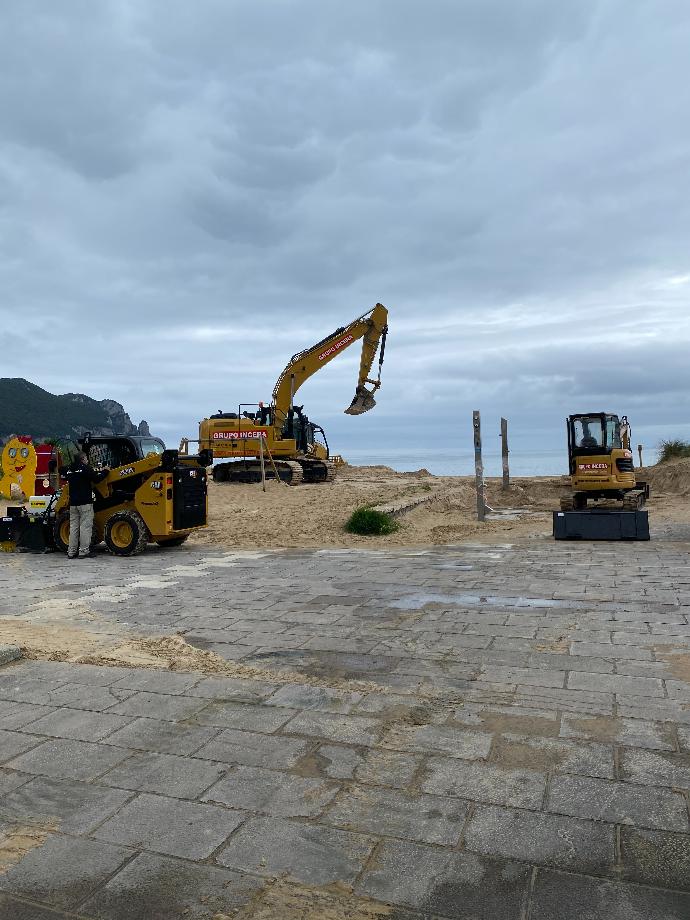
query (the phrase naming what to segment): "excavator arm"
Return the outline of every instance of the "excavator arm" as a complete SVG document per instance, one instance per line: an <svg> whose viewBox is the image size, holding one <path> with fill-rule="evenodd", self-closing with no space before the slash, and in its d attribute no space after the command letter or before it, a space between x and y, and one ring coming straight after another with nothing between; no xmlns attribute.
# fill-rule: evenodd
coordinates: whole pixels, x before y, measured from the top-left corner
<svg viewBox="0 0 690 920"><path fill-rule="evenodd" d="M352 415L362 414L375 406L374 394L381 384L381 372L385 349L388 310L378 302L374 308L306 350L294 355L278 379L273 392L273 405L277 418L284 418L293 405L295 394L305 381L358 340L363 339L359 373L355 396L345 412ZM378 374L376 380L369 377L378 350L379 352Z"/></svg>

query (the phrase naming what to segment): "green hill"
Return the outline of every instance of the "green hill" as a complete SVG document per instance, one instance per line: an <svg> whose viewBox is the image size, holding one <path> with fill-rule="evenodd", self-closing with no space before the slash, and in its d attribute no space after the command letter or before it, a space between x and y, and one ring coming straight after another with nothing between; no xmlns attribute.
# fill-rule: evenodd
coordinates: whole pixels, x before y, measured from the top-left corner
<svg viewBox="0 0 690 920"><path fill-rule="evenodd" d="M87 431L97 434L133 434L138 432L121 405L111 400L98 401L82 394L54 395L22 378L0 378L0 441L6 440L11 434L29 434L35 439L50 438L72 438Z"/></svg>

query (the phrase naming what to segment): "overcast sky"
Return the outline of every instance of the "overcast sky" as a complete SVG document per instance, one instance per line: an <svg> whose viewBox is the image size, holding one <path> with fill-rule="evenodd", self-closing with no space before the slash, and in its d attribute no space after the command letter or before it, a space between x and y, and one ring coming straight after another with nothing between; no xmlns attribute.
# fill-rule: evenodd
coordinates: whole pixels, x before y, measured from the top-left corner
<svg viewBox="0 0 690 920"><path fill-rule="evenodd" d="M358 357L353 347L303 388L300 398L339 452L441 446L447 450L468 449L472 408L480 408L493 441L501 414L508 416L515 448L560 447L565 413L594 409L630 414L634 438L652 444L662 436L690 435L688 414L690 315L690 4L685 0L303 0L0 0L0 376L24 376L53 392L77 391L121 401L136 421L144 417L169 443L196 430L198 419L218 409L267 398L288 357L381 301L390 309L390 339L378 407L361 418L341 414L353 396Z"/></svg>

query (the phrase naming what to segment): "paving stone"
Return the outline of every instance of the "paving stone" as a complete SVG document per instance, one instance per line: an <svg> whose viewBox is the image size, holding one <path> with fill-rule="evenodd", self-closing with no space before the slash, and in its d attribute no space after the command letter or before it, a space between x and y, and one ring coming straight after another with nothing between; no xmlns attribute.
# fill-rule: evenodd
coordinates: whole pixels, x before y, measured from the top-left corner
<svg viewBox="0 0 690 920"><path fill-rule="evenodd" d="M57 778L63 778L79 780L92 780L128 756L129 752L119 748L113 748L98 744L65 739L47 740L23 755L18 756L4 765L10 768L25 772ZM30 740L37 740L31 736L23 736Z"/></svg>
<svg viewBox="0 0 690 920"><path fill-rule="evenodd" d="M538 870L531 902L530 920L598 920L602 918L609 920L685 920L690 914L690 895L673 892L667 892L622 882L615 882L545 870Z"/></svg>
<svg viewBox="0 0 690 920"><path fill-rule="evenodd" d="M486 681L547 687L563 688L565 682L566 672L562 670L554 670L539 668L505 668L493 666L485 666L482 670L482 679Z"/></svg>
<svg viewBox="0 0 690 920"><path fill-rule="evenodd" d="M610 742L616 742L628 746L664 750L676 750L671 727L663 723L628 718L596 717L581 715L564 715L562 719L560 735L565 738Z"/></svg>
<svg viewBox="0 0 690 920"><path fill-rule="evenodd" d="M649 751L622 750L620 755L621 769L621 778L634 783L656 786L668 786L690 790L690 754L664 753L657 753Z"/></svg>
<svg viewBox="0 0 690 920"><path fill-rule="evenodd" d="M355 891L388 902L432 912L436 916L458 920L519 920L528 889L530 868L517 863L491 859L466 852L458 853L401 841L385 841L377 852L374 864L366 870Z"/></svg>
<svg viewBox="0 0 690 920"><path fill-rule="evenodd" d="M545 774L527 770L508 770L492 765L480 762L473 763L447 758L432 758L427 766L426 775L422 782L423 792L441 795L450 795L479 802L528 808L540 808L543 799L546 783Z"/></svg>
<svg viewBox="0 0 690 920"><path fill-rule="evenodd" d="M598 874L605 874L611 870L615 861L615 827L608 825L541 813L487 806L477 808L465 831L464 844L466 848L484 855L503 857Z"/></svg>
<svg viewBox="0 0 690 920"><path fill-rule="evenodd" d="M125 700L110 709L109 713L134 717L146 717L161 720L179 721L189 719L204 707L205 701L198 698L191 698L184 696L139 691L134 693Z"/></svg>
<svg viewBox="0 0 690 920"><path fill-rule="evenodd" d="M196 798L224 775L227 770L227 764L215 764L209 761L152 752L140 752L133 755L100 778L98 783L118 788L157 793L182 798Z"/></svg>
<svg viewBox="0 0 690 920"><path fill-rule="evenodd" d="M468 804L454 799L425 795L410 796L399 792L357 786L340 797L322 820L326 823L352 830L445 845L455 845L458 841L469 810Z"/></svg>
<svg viewBox="0 0 690 920"><path fill-rule="evenodd" d="M260 702L267 698L278 688L278 684L263 681L244 679L222 678L206 678L184 692L187 696L200 697L220 701L224 700L242 702Z"/></svg>
<svg viewBox="0 0 690 920"><path fill-rule="evenodd" d="M690 701L690 684L683 681L666 680L666 687L669 697L686 701Z"/></svg>
<svg viewBox="0 0 690 920"><path fill-rule="evenodd" d="M291 878L307 885L352 884L362 868L375 843L372 838L328 827L279 819L263 818L251 818L233 836L228 845L216 858L220 864L240 870L270 876L287 874Z"/></svg>
<svg viewBox="0 0 690 920"><path fill-rule="evenodd" d="M99 712L106 710L131 695L132 691L123 689L90 685L84 685L73 683L68 683L48 692L45 700L51 705L58 707L64 706L77 709Z"/></svg>
<svg viewBox="0 0 690 920"><path fill-rule="evenodd" d="M61 680L48 680L25 678L18 674L7 673L9 674L0 674L0 700L35 704L40 705L51 705L51 693L65 681Z"/></svg>
<svg viewBox="0 0 690 920"><path fill-rule="evenodd" d="M147 691L164 694L179 694L188 692L202 678L202 674L187 674L165 671L159 671L148 669L131 669L121 678L112 687L132 690Z"/></svg>
<svg viewBox="0 0 690 920"><path fill-rule="evenodd" d="M316 750L306 754L296 763L295 768L299 775L312 776L319 776L337 779L354 779L356 770L365 763L365 751L339 745L326 745L319 746ZM369 753L374 753L373 749L369 749Z"/></svg>
<svg viewBox="0 0 690 920"><path fill-rule="evenodd" d="M309 750L312 744L301 740L279 736L272 736L230 729L226 729L210 742L196 752L196 757L228 763L260 766L269 765L276 770L292 768Z"/></svg>
<svg viewBox="0 0 690 920"><path fill-rule="evenodd" d="M626 827L622 827L620 834L622 877L641 883L666 888L690 890L690 837L686 834L676 834Z"/></svg>
<svg viewBox="0 0 690 920"><path fill-rule="evenodd" d="M69 662L54 662L35 660L28 660L21 662L22 673L29 677L85 685L109 686L127 674L129 669L120 667L80 664Z"/></svg>
<svg viewBox="0 0 690 920"><path fill-rule="evenodd" d="M647 697L664 697L664 692L662 680L652 678L632 677L615 674L590 674L579 672L570 672L568 676L568 689L585 690L591 689L623 695L629 694Z"/></svg>
<svg viewBox="0 0 690 920"><path fill-rule="evenodd" d="M426 724L444 722L447 718L447 710L428 698L411 694L371 693L362 699L356 707L355 714L376 715L388 721L407 721L417 724Z"/></svg>
<svg viewBox="0 0 690 920"><path fill-rule="evenodd" d="M231 917L257 894L262 884L256 879L228 870L208 865L196 865L149 854L140 854L80 908L80 914L100 920L208 920L212 917Z"/></svg>
<svg viewBox="0 0 690 920"><path fill-rule="evenodd" d="M21 729L25 726L29 725L43 716L49 714L54 711L54 707L42 706L38 706L33 704L4 701L0 701L0 729L5 730L14 730Z"/></svg>
<svg viewBox="0 0 690 920"><path fill-rule="evenodd" d="M605 643L579 642L576 641L571 643L570 649L572 655L589 655L597 657L608 658L613 659L624 658L644 660L652 660L652 652L648 649L632 646L624 646Z"/></svg>
<svg viewBox="0 0 690 920"><path fill-rule="evenodd" d="M0 763L7 763L23 753L38 745L44 739L42 738L11 731L0 730Z"/></svg>
<svg viewBox="0 0 690 920"><path fill-rule="evenodd" d="M255 732L272 733L277 730L296 714L297 710L270 706L236 702L215 702L209 704L195 716L194 721L199 724L238 729Z"/></svg>
<svg viewBox="0 0 690 920"><path fill-rule="evenodd" d="M55 911L9 897L0 893L0 918L10 920L65 920L66 915Z"/></svg>
<svg viewBox="0 0 690 920"><path fill-rule="evenodd" d="M688 820L685 802L681 795L665 789L635 786L631 784L592 778L567 775L553 776L548 799L548 810L562 814L671 831L688 831Z"/></svg>
<svg viewBox="0 0 690 920"><path fill-rule="evenodd" d="M429 725L415 726L395 725L386 735L383 742L384 746L396 749L415 751L442 752L454 757L469 759L487 758L491 747L492 734L442 725Z"/></svg>
<svg viewBox="0 0 690 920"><path fill-rule="evenodd" d="M95 841L50 834L41 845L26 853L18 863L5 870L0 878L0 886L6 891L44 902L51 907L64 908L73 908L87 897L132 857L132 850Z"/></svg>
<svg viewBox="0 0 690 920"><path fill-rule="evenodd" d="M386 750L369 749L364 755L361 762L356 768L354 776L360 783L388 786L402 789L411 783L423 759L421 755L402 754Z"/></svg>
<svg viewBox="0 0 690 920"><path fill-rule="evenodd" d="M618 700L618 711L619 715L632 718L662 722L671 722L684 725L690 725L690 706L679 700L662 700L655 698L629 696Z"/></svg>
<svg viewBox="0 0 690 920"><path fill-rule="evenodd" d="M325 782L316 778L307 778L251 766L238 766L205 793L202 800L221 803L231 807L286 817L290 816L313 817L320 814L324 808L334 797L339 787L335 782Z"/></svg>
<svg viewBox="0 0 690 920"><path fill-rule="evenodd" d="M289 721L282 730L283 733L305 735L353 744L374 745L380 735L382 728L379 720L360 716L353 716L312 711L308 711L299 714Z"/></svg>
<svg viewBox="0 0 690 920"><path fill-rule="evenodd" d="M69 834L82 834L87 833L121 807L132 796L130 792L66 780L58 780L39 777L14 789L0 799L0 819L44 825L56 822L59 830Z"/></svg>
<svg viewBox="0 0 690 920"><path fill-rule="evenodd" d="M570 742L549 738L534 738L513 734L504 734L495 740L492 756L492 761L509 768L521 768L576 773L610 779L614 779L614 756L613 747L594 743L580 745Z"/></svg>
<svg viewBox="0 0 690 920"><path fill-rule="evenodd" d="M314 709L319 711L348 713L363 697L362 693L297 684L286 684L266 700L266 704L271 706L290 707L294 709L307 710Z"/></svg>
<svg viewBox="0 0 690 920"><path fill-rule="evenodd" d="M550 668L570 670L581 672L614 673L614 664L612 660L587 656L570 655L565 653L555 653L544 650L536 651L530 655L527 661L527 666L531 668Z"/></svg>
<svg viewBox="0 0 690 920"><path fill-rule="evenodd" d="M93 833L99 839L129 846L134 846L170 855L194 859L202 859L209 856L244 820L245 814L205 804L193 803L167 797L141 793Z"/></svg>
<svg viewBox="0 0 690 920"><path fill-rule="evenodd" d="M106 744L142 750L156 751L161 753L184 754L192 754L217 735L217 729L144 718L138 718L123 728L108 736Z"/></svg>
<svg viewBox="0 0 690 920"><path fill-rule="evenodd" d="M29 781L33 778L31 774L28 774L7 770L0 768L0 796L11 791Z"/></svg>
<svg viewBox="0 0 690 920"><path fill-rule="evenodd" d="M132 719L105 713L63 708L56 710L24 727L23 731L39 735L94 742L99 741L114 731L127 725Z"/></svg>

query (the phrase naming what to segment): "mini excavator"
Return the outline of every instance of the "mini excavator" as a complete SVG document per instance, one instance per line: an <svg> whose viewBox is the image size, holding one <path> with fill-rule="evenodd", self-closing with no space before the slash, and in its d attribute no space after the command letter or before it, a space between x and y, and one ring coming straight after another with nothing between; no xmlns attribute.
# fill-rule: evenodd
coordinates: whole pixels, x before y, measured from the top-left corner
<svg viewBox="0 0 690 920"><path fill-rule="evenodd" d="M217 464L212 468L215 482L255 482L261 479L261 452L266 451L273 462L266 467L266 477L278 477L288 484L330 482L335 478L336 465L330 458L329 448L323 428L310 420L301 406L295 404L295 396L302 384L356 342L362 338L360 366L355 395L345 414L360 415L372 409L376 404L375 395L381 384L381 374L388 328L388 310L378 302L371 310L335 331L309 348L294 355L278 378L274 388L271 404L239 404L237 412L219 412L199 422L198 450L212 450L214 458L228 458L227 462ZM378 374L374 379L370 375L378 351ZM184 455L190 442L183 438L179 451Z"/></svg>
<svg viewBox="0 0 690 920"><path fill-rule="evenodd" d="M636 511L641 509L649 495L649 485L636 479L630 442L630 427L626 415L621 418L614 414L598 413L569 415L567 421L569 467L572 491L559 499L562 512L586 510L588 501L599 499L616 500L621 502L621 511Z"/></svg>

